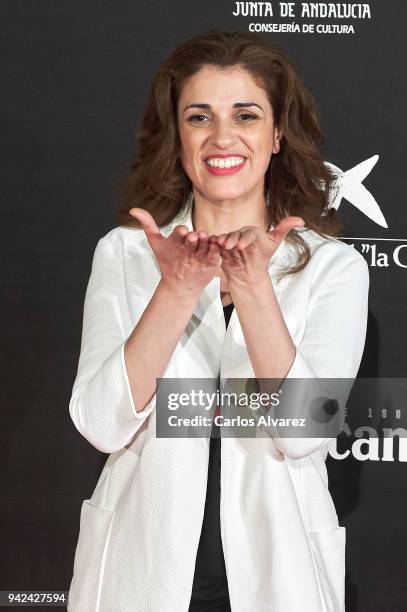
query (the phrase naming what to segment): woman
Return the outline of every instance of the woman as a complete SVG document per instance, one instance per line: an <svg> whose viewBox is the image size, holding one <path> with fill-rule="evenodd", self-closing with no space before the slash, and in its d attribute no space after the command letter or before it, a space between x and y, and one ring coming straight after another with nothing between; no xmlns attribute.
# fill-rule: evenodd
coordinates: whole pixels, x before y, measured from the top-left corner
<svg viewBox="0 0 407 612"><path fill-rule="evenodd" d="M292 63L281 49L249 33L213 31L185 42L171 53L154 78L143 120L139 153L124 191L125 201L119 215L119 224L97 243L85 300L81 352L69 410L76 428L93 446L109 455L91 499L84 499L68 606L70 612L189 612L200 610L246 612L343 612L344 606L345 536L328 489L325 461L330 437L281 437L271 430L263 437L221 437L214 426L213 437L177 438L156 436L156 379L278 379L354 379L360 365L366 334L369 276L366 262L356 250L333 237L342 227L335 210L328 208L334 181L318 150L322 140L314 103ZM308 409L303 395L298 414Z"/></svg>

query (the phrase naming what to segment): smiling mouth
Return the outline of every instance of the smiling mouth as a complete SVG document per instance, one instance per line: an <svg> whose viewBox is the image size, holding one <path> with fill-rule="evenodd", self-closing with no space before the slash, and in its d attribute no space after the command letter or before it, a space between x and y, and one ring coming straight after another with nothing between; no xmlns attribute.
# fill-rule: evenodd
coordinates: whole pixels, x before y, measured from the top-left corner
<svg viewBox="0 0 407 612"><path fill-rule="evenodd" d="M220 158L214 157L204 160L206 165L213 169L232 169L240 167L246 162L246 158L242 156L231 156L226 158Z"/></svg>

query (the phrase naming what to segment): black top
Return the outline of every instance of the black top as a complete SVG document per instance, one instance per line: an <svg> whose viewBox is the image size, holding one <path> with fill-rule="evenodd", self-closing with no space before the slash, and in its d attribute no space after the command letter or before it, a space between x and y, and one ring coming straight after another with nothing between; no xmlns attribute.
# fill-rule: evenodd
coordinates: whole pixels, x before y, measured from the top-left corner
<svg viewBox="0 0 407 612"><path fill-rule="evenodd" d="M220 484L221 450L220 427L213 422L210 443L207 489L202 529L197 553L191 600L188 612L231 612L226 572L220 530ZM223 307L225 319L227 327L234 307L233 303Z"/></svg>

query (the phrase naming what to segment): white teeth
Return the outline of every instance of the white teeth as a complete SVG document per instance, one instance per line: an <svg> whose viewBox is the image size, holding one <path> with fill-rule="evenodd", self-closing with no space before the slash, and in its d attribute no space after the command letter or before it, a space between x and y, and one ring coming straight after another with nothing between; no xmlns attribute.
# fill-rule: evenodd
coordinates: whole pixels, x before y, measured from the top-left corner
<svg viewBox="0 0 407 612"><path fill-rule="evenodd" d="M240 165L244 162L245 158L243 157L230 157L226 158L216 158L206 159L206 163L212 167L221 168L227 168L234 167Z"/></svg>

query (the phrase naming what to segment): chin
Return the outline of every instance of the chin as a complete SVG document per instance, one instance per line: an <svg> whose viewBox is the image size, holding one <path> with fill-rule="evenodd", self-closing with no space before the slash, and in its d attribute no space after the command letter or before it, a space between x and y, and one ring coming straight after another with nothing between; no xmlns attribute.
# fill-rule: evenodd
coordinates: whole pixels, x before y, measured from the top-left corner
<svg viewBox="0 0 407 612"><path fill-rule="evenodd" d="M226 200L235 199L239 198L243 196L247 193L247 189L239 189L237 188L233 189L224 187L226 188L222 188L203 190L203 193L209 198L215 200Z"/></svg>

